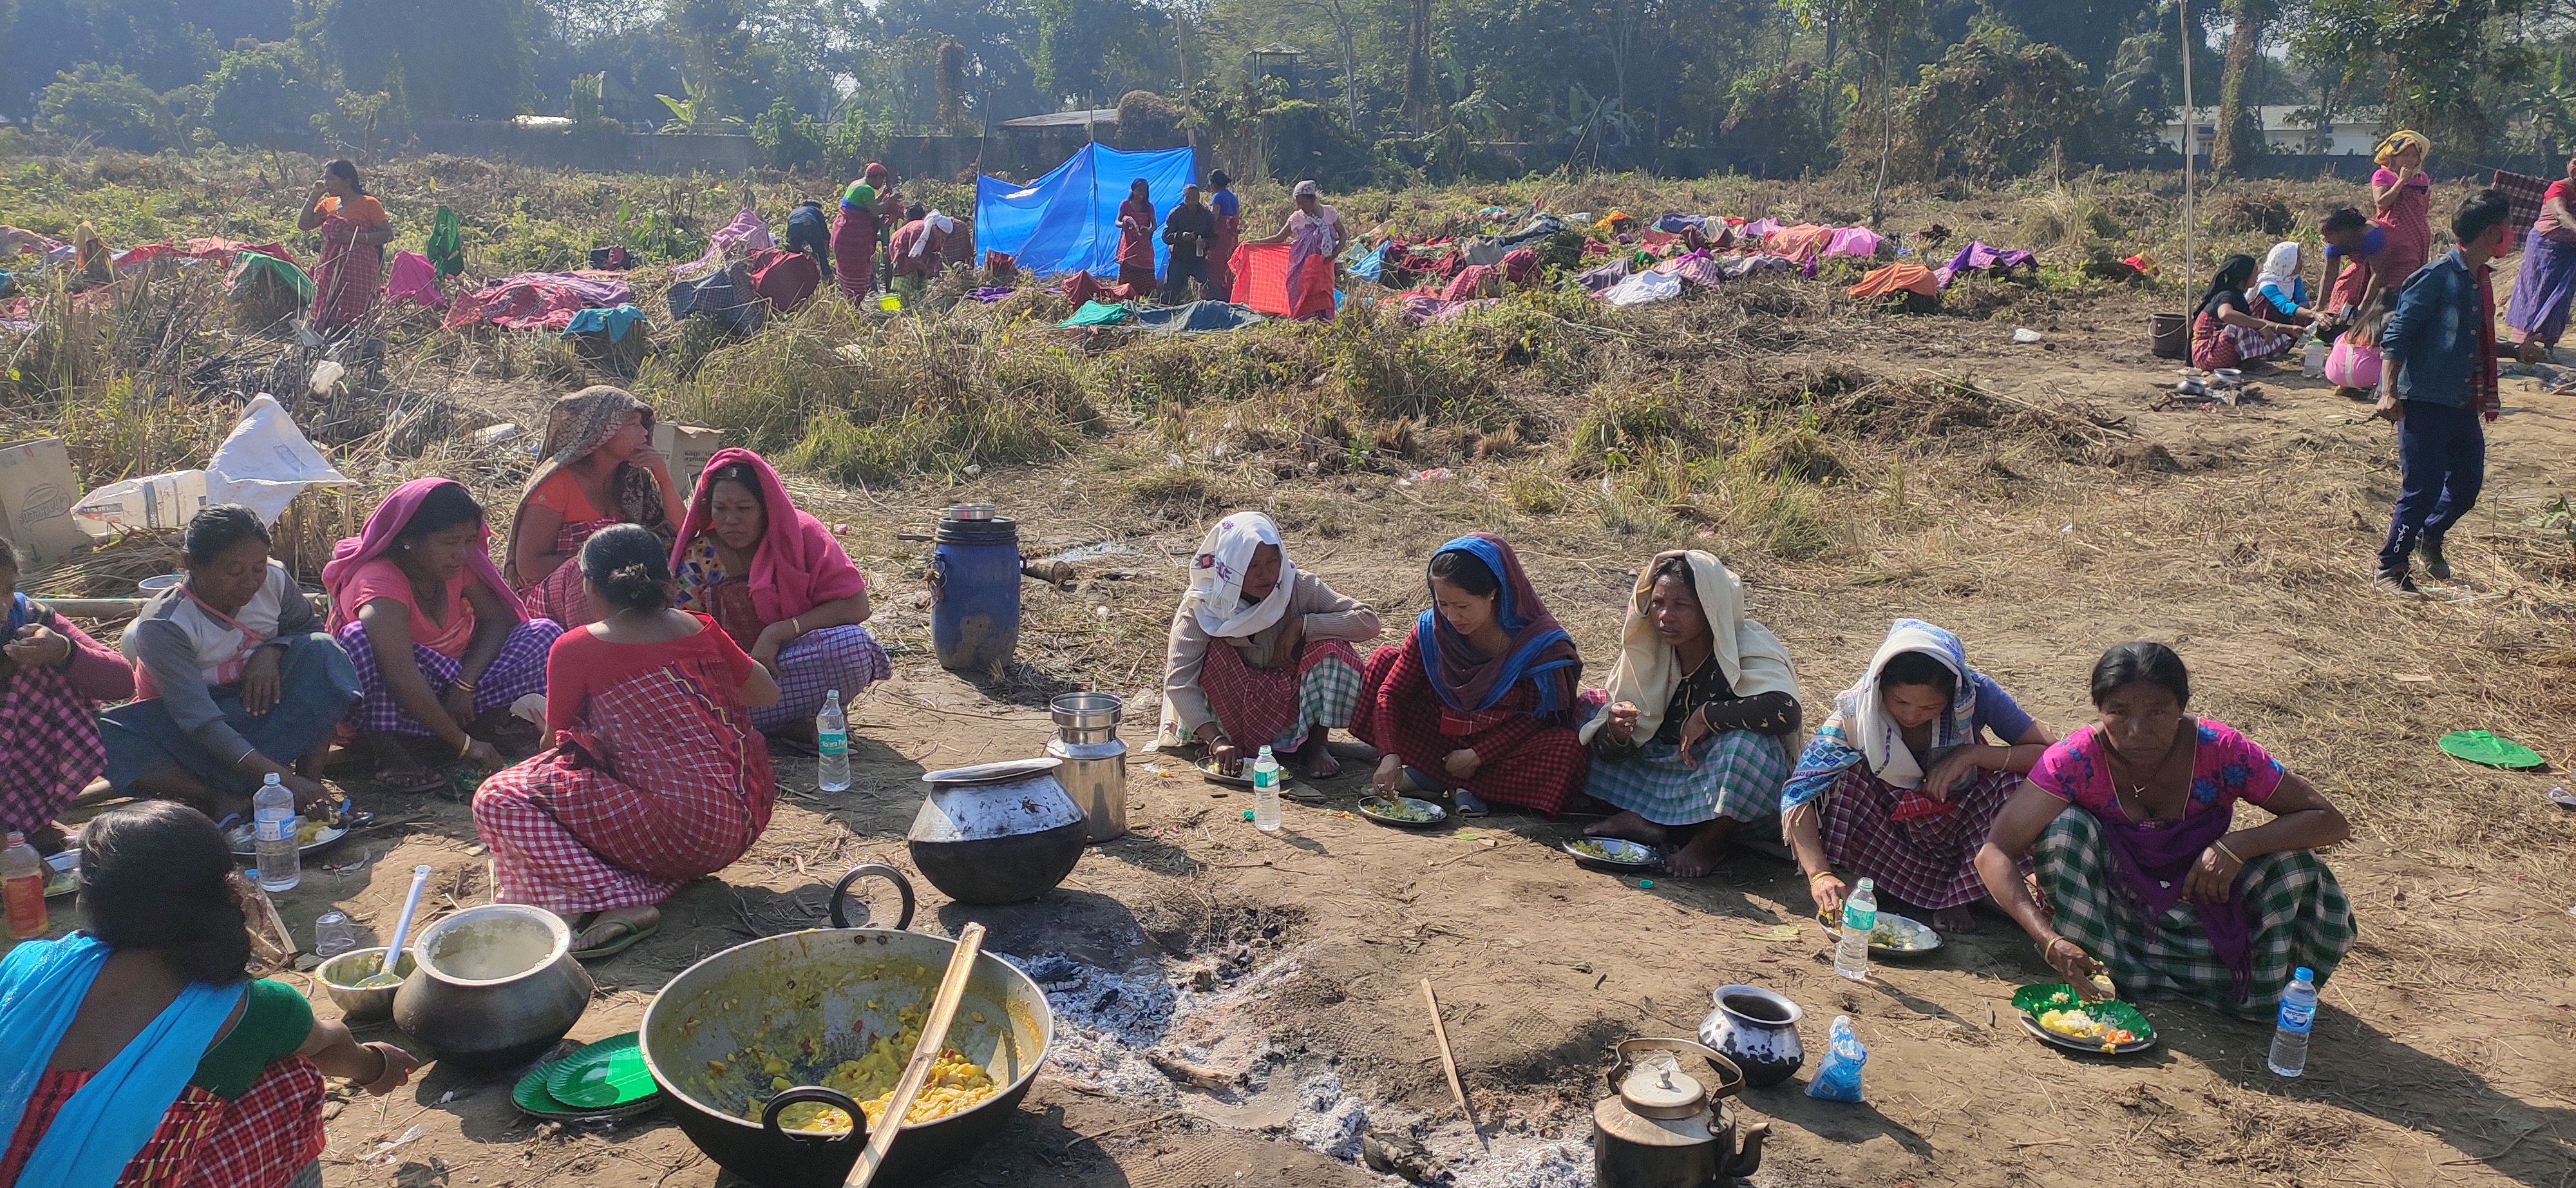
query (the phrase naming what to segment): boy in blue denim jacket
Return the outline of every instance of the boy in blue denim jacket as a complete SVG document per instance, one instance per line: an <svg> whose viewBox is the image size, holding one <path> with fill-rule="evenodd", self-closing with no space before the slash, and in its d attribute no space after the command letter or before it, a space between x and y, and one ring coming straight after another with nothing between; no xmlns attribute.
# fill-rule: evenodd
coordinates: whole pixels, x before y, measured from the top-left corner
<svg viewBox="0 0 2576 1188"><path fill-rule="evenodd" d="M2444 535L2474 507L2483 483L2485 445L2480 420L2494 421L2499 411L2494 303L2487 265L2505 249L2511 201L2500 191L2486 188L2462 200L2450 223L2457 246L2406 279L2380 339L2384 368L2376 414L2396 423L2402 484L2378 566L2381 587L2411 593L2410 554L2420 551L2433 578L2446 581L2452 575L2443 552Z"/></svg>

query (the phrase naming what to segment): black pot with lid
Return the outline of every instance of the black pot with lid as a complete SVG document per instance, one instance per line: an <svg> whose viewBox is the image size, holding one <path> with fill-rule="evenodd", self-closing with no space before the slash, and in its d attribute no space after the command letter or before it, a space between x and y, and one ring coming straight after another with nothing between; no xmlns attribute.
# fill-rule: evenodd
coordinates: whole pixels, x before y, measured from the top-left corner
<svg viewBox="0 0 2576 1188"><path fill-rule="evenodd" d="M1690 1039L1641 1038L1624 1041L1611 1048L1610 1095L1595 1108L1595 1182L1598 1188L1732 1188L1734 1178L1757 1171L1769 1126L1759 1122L1743 1129L1740 1151L1736 1123L1726 1099L1744 1087L1744 1074L1727 1057ZM1683 1058L1698 1058L1712 1073L1706 1081L1683 1066Z"/></svg>
<svg viewBox="0 0 2576 1188"><path fill-rule="evenodd" d="M1058 779L1059 758L1036 758L930 772L921 777L930 788L907 837L915 867L947 896L964 903L993 904L1033 900L1057 886L1081 860L1087 839L1088 817Z"/></svg>

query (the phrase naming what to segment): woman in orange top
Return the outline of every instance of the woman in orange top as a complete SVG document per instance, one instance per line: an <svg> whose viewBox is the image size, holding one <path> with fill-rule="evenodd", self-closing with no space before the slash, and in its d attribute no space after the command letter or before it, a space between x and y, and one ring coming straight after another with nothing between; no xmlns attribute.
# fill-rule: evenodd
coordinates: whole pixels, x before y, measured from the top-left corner
<svg viewBox="0 0 2576 1188"><path fill-rule="evenodd" d="M299 231L321 231L322 243L311 322L316 330L330 331L352 325L370 314L384 282L384 246L394 238L388 216L381 204L363 189L355 165L345 159L328 162L323 175L308 192L307 203L298 220Z"/></svg>
<svg viewBox="0 0 2576 1188"><path fill-rule="evenodd" d="M559 399L551 412L542 447L544 459L525 486L511 529L502 572L531 617L550 619L567 630L597 621L602 616L590 606L577 565L569 564L592 533L619 522L642 525L672 545L684 513L665 458L652 446L653 408L620 388L598 385Z"/></svg>

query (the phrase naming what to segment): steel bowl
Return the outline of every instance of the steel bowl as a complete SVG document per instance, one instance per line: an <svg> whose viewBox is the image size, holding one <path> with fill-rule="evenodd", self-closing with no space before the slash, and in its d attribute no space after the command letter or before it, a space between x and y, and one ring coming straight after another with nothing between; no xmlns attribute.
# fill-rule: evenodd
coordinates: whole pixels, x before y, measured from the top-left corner
<svg viewBox="0 0 2576 1188"><path fill-rule="evenodd" d="M721 1167L766 1188L799 1188L841 1183L869 1138L863 1112L848 1096L815 1083L831 1065L902 1029L899 1013L926 1008L956 947L948 938L904 931L915 905L910 884L892 867L869 865L852 870L836 885L829 908L833 927L763 938L709 956L670 981L647 1007L640 1030L640 1049L684 1134ZM945 1045L987 1069L998 1090L983 1102L940 1118L902 1126L876 1183L919 1184L989 1143L1011 1121L1051 1048L1054 1020L1041 989L1024 973L987 950L975 963ZM849 928L843 906L851 884L870 876L889 879L902 891L903 910L895 928ZM781 1129L778 1112L797 1101L830 1104L859 1121L848 1134L834 1135ZM749 1046L778 1054L799 1052L811 1040L817 1059L789 1070L789 1080L805 1082L784 1090L736 1058Z"/></svg>
<svg viewBox="0 0 2576 1188"><path fill-rule="evenodd" d="M353 1025L374 1024L390 1020L396 995L402 983L383 987L363 987L356 985L380 970L387 947L377 946L343 953L326 961L314 971L315 978L322 983L329 996L343 1011L343 1021ZM414 953L406 951L395 969L397 976L406 978L418 967Z"/></svg>

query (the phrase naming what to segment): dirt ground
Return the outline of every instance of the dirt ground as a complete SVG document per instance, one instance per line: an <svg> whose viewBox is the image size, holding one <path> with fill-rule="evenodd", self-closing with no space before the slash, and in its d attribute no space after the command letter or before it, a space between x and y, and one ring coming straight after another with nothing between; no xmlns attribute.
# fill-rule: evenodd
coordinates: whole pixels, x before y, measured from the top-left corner
<svg viewBox="0 0 2576 1188"><path fill-rule="evenodd" d="M1004 1137L935 1184L1338 1185L1381 1179L1354 1162L1361 1133L1419 1136L1436 1172L1463 1186L1590 1184L1589 1120L1607 1044L1633 1036L1692 1035L1724 983L1770 986L1802 1004L1811 1052L1835 1014L1851 1014L1869 1051L1866 1105L1810 1101L1798 1080L1742 1096L1737 1117L1775 1128L1757 1185L2506 1184L2559 1188L2576 1176L2576 881L2563 862L2574 823L2541 796L2561 776L2472 769L2434 751L2443 730L2483 725L2570 762L2568 553L2558 528L2527 525L2568 482L2576 402L2511 380L2484 503L2452 548L2462 580L2420 602L2371 594L2366 579L2395 479L2391 434L2317 382L2271 376L2242 408L2156 407L2173 366L2149 358L2129 311L2069 309L2039 347L2010 345L2011 324L1900 319L1787 368L1859 364L1882 376L1962 375L2072 426L2059 440L1949 438L1950 464L1894 483L1868 475L1880 513L1837 517L1827 558L1784 565L1715 538L1799 662L1812 724L1901 613L1956 629L1976 662L2059 732L2086 720L2085 677L2102 647L2139 636L2174 642L2194 668L2197 710L2236 725L2348 807L2357 836L2329 856L2361 920L2358 948L2326 990L2307 1077L2284 1082L2262 1068L2268 1029L2177 1003L2147 1005L2165 1042L2134 1058L2070 1057L2022 1035L2007 999L2050 972L2001 916L1921 964L1880 966L1865 985L1838 980L1793 865L1744 851L1705 881L1621 878L1579 868L1552 846L1582 824L1508 815L1420 833L1384 828L1348 814L1368 764L1350 761L1325 806L1291 804L1277 836L1241 819L1249 803L1148 752L1161 640L1201 516L1134 505L1094 459L986 476L961 488L805 492L881 584L878 625L898 673L855 705L852 791L816 794L810 764L784 759L777 821L744 862L675 896L658 937L592 969L600 988L574 1039L632 1030L657 988L701 957L755 937L818 924L831 879L860 860L910 867L902 841L928 769L1040 754L1048 695L1087 686L1129 695L1130 833L1094 848L1061 889L1030 905L964 909L924 884L917 928L945 933L981 920L994 948L1024 961L1058 955L1059 1045ZM1656 544L1620 534L1583 506L1530 516L1496 498L1506 463L1401 486L1389 475L1280 479L1250 463L1233 472L1223 497L1277 510L1298 561L1402 622L1424 605L1419 565L1439 539L1477 527L1509 532L1600 680L1634 569ZM509 1105L508 1082L431 1069L412 1089L334 1107L327 1183L571 1188L732 1184L660 1113L616 1125L534 1126ZM1084 549L1074 592L1031 586L1019 662L997 679L964 679L933 662L919 577L937 507L968 496L1020 516L1028 556ZM429 906L443 912L487 898L482 854L463 806L360 792L391 824L350 840L280 905L299 931L332 905L387 929L411 865L437 868ZM1431 979L1490 1155L1450 1105L1419 987ZM1213 1092L1166 1077L1148 1054L1219 1070L1233 1085Z"/></svg>

